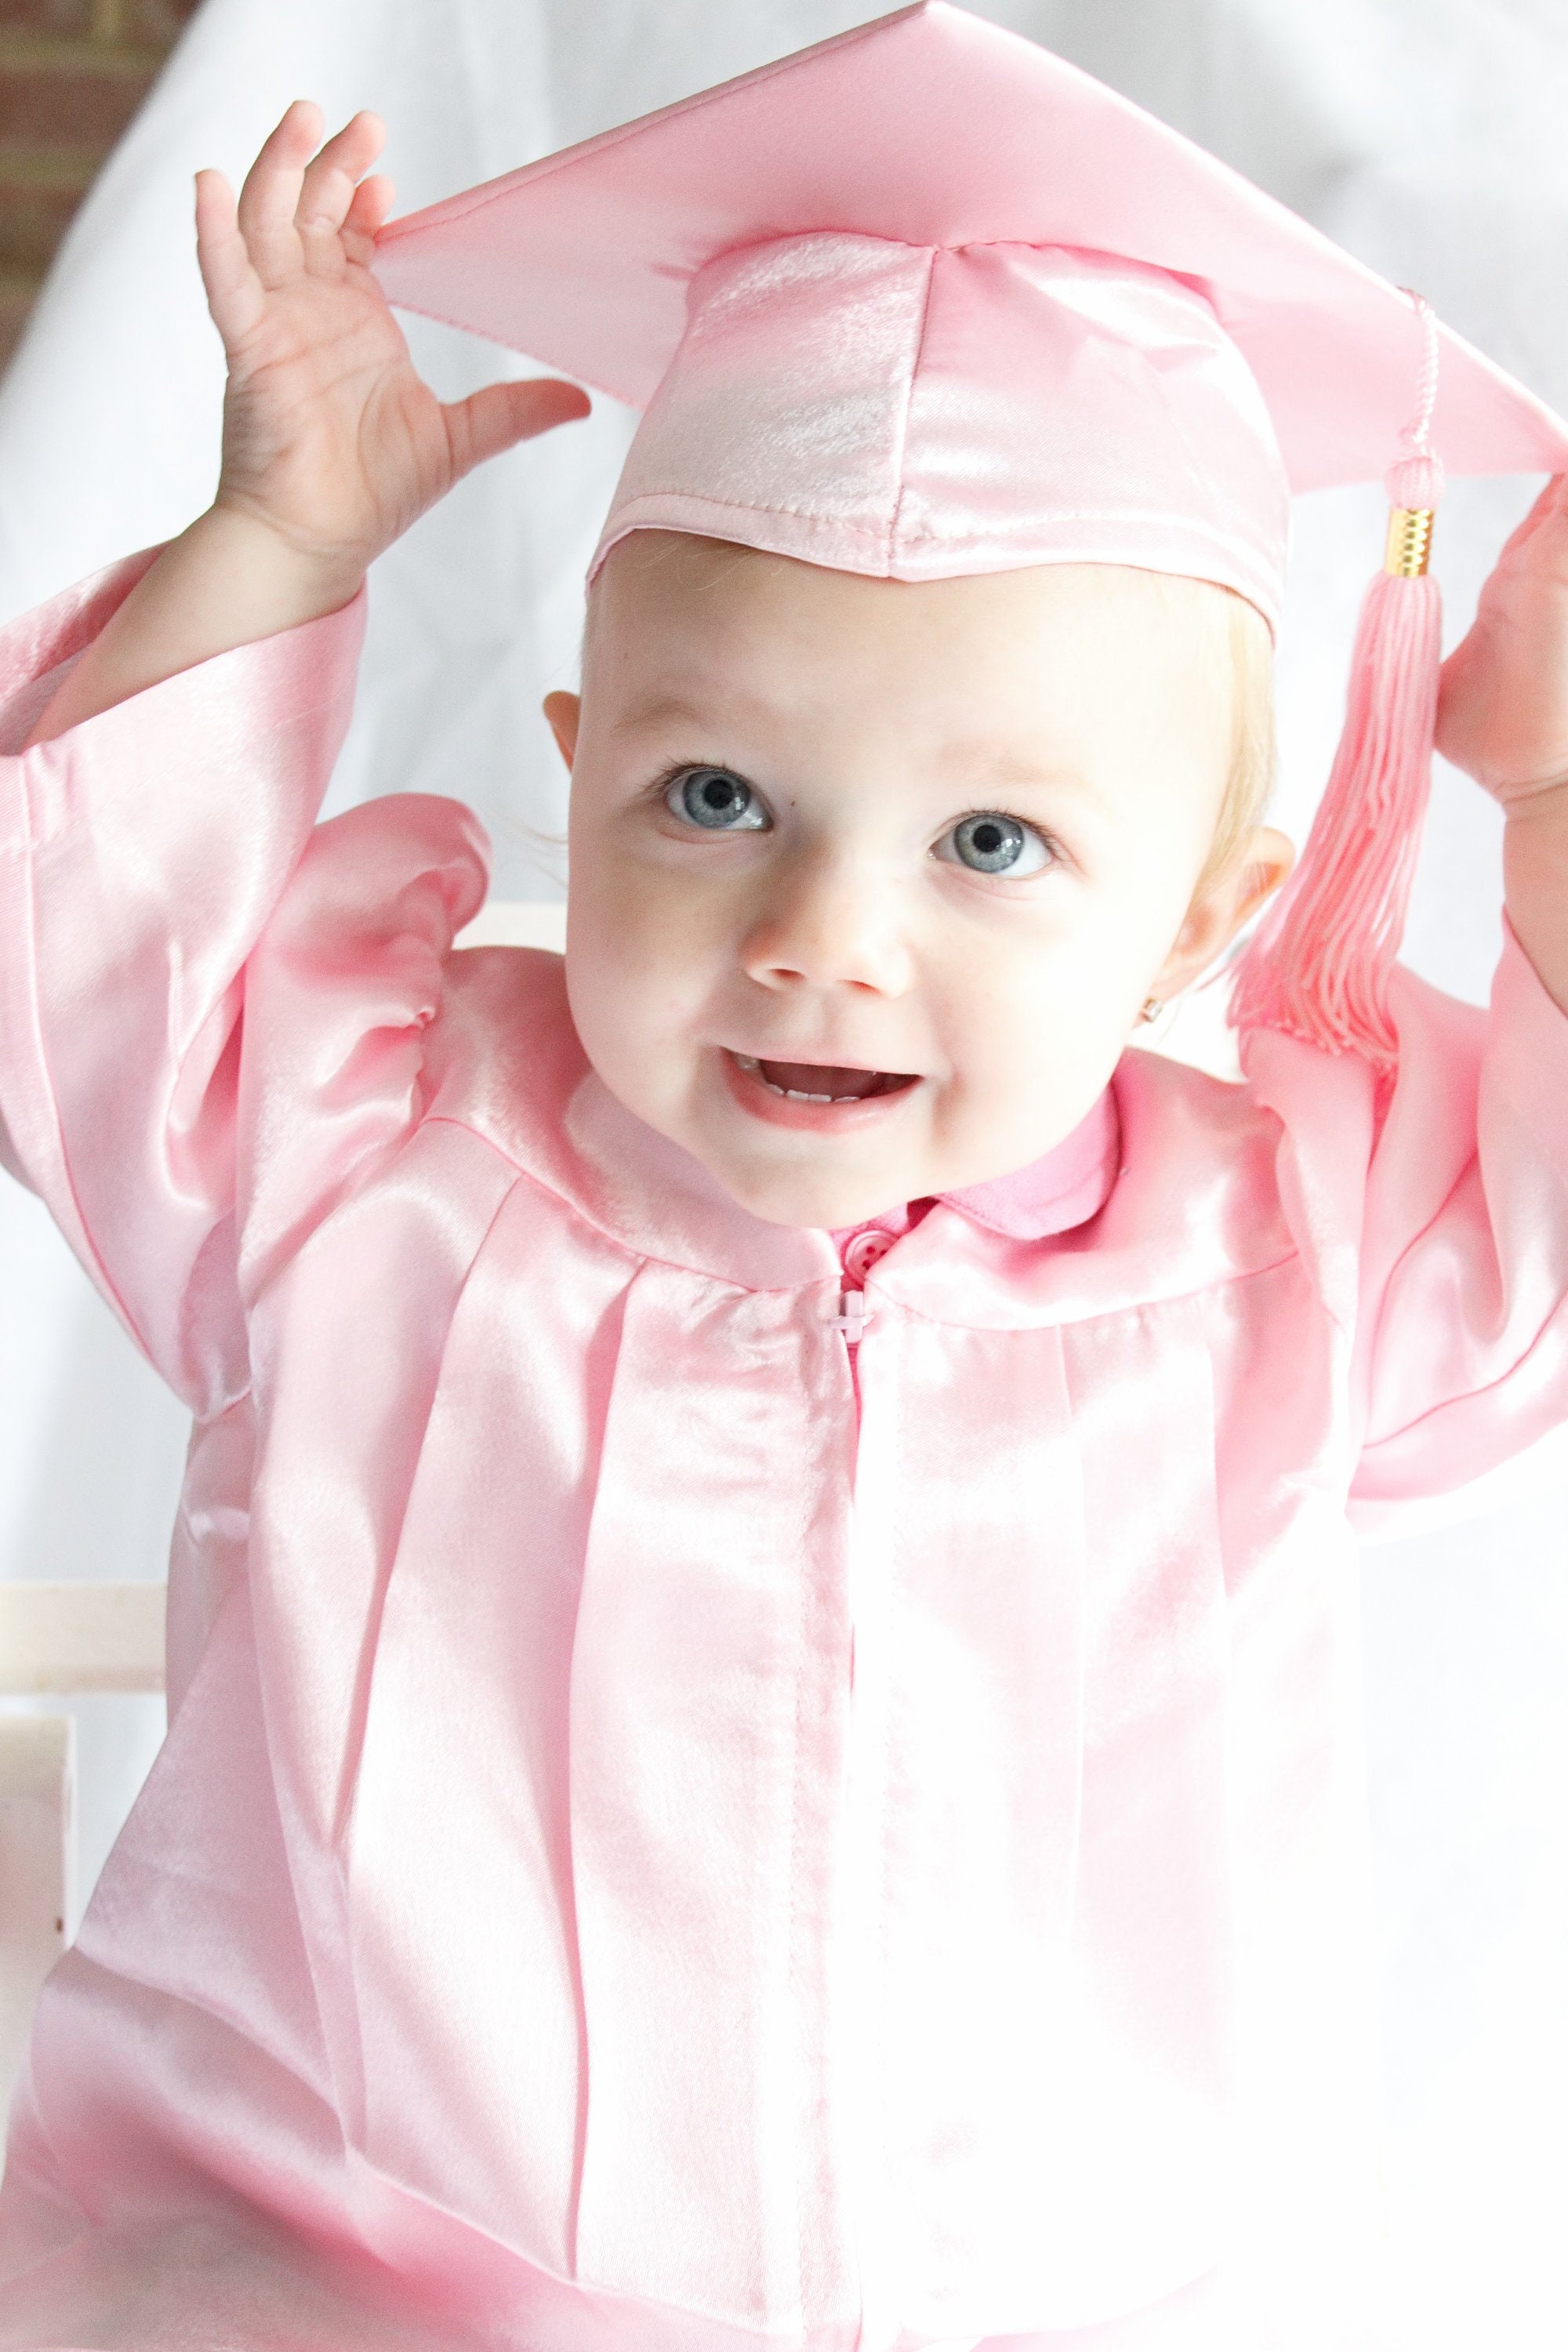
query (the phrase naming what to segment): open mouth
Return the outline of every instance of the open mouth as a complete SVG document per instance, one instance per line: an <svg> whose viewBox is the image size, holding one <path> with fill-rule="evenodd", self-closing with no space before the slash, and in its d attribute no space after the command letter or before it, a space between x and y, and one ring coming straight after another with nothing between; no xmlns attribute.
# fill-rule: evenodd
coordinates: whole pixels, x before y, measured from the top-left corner
<svg viewBox="0 0 1568 2352"><path fill-rule="evenodd" d="M918 1075L874 1070L852 1066L760 1059L736 1052L731 1056L740 1069L756 1077L774 1094L787 1099L816 1104L859 1101L879 1095L900 1091L918 1082Z"/></svg>

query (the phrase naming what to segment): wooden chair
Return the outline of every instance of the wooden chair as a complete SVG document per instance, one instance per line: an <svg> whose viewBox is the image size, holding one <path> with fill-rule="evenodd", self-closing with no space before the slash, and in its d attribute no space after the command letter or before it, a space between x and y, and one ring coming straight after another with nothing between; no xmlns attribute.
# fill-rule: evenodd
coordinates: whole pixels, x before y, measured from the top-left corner
<svg viewBox="0 0 1568 2352"><path fill-rule="evenodd" d="M75 1723L62 1711L0 1713L0 2101L9 2096L38 1988L64 1948L75 1914ZM97 1692L156 1693L163 1688L165 1588L160 1583L110 1584L0 1582L0 1697L29 1699Z"/></svg>

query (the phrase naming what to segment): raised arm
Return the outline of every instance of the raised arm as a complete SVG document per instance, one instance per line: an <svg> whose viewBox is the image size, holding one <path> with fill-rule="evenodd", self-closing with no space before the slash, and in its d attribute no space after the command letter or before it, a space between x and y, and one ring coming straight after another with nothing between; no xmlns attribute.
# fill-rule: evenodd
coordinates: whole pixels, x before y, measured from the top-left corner
<svg viewBox="0 0 1568 2352"><path fill-rule="evenodd" d="M443 404L413 369L405 340L370 269L375 233L392 204L392 183L369 172L384 142L377 117L362 111L320 150L321 110L301 100L289 109L248 173L237 203L221 173L203 171L196 179L197 251L210 309L227 356L221 478L213 506L162 554L85 654L33 729L30 740L44 741L184 668L327 614L353 600L371 562L475 465L521 440L587 412L588 401L577 387L554 379L494 383L458 404Z"/></svg>
<svg viewBox="0 0 1568 2352"><path fill-rule="evenodd" d="M1399 973L1400 1072L1370 1160L1362 1238L1360 1339L1366 1373L1366 1439L1354 1494L1364 1525L1399 1524L1404 1505L1484 1476L1568 1424L1568 477L1554 477L1508 543L1482 593L1474 626L1443 668L1437 745L1503 805L1507 928L1489 1010L1483 1014Z"/></svg>
<svg viewBox="0 0 1568 2352"><path fill-rule="evenodd" d="M420 381L367 262L391 188L364 173L381 145L380 124L362 114L312 156L321 126L315 108L295 105L266 144L237 203L216 173L200 175L197 226L202 270L229 362L221 481L212 508L155 559L132 558L0 633L0 1158L41 1195L77 1253L143 1350L199 1414L222 1409L247 1378L236 1234L258 1066L267 1066L268 1014L247 997L256 948L300 885L300 871L350 711L363 607L357 592L372 558L480 458L585 410L584 395L564 383L503 383L447 406ZM331 977L336 1035L360 1002L384 1026L390 996L365 961L411 922L433 939L483 891L484 850L472 822L455 802L402 802L355 813L354 907L318 957Z"/></svg>

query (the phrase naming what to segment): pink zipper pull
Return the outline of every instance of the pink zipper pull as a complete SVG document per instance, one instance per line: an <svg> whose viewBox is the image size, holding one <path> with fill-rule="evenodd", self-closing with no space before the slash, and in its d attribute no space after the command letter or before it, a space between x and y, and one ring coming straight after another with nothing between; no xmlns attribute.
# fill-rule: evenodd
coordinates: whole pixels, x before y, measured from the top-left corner
<svg viewBox="0 0 1568 2352"><path fill-rule="evenodd" d="M864 1293L858 1289L845 1289L840 1297L840 1312L829 1319L833 1328L844 1330L849 1346L856 1346L863 1336L866 1324L873 1318L874 1311L867 1307Z"/></svg>

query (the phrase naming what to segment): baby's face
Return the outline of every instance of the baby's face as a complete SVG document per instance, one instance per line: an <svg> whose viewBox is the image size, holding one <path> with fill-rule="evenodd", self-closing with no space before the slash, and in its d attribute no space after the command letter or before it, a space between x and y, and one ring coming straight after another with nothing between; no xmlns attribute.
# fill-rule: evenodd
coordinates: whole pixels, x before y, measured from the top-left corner
<svg viewBox="0 0 1568 2352"><path fill-rule="evenodd" d="M1166 996L1212 958L1247 909L1238 881L1189 908L1220 810L1233 737L1222 592L1121 568L1062 564L910 585L837 572L768 554L664 543L668 535L636 531L611 551L597 584L582 697L551 696L545 709L572 766L566 982L581 1044L605 1083L633 1113L690 1152L752 1213L782 1224L844 1226L900 1202L1004 1174L1044 1154L1083 1118L1104 1087L1151 993Z"/></svg>

